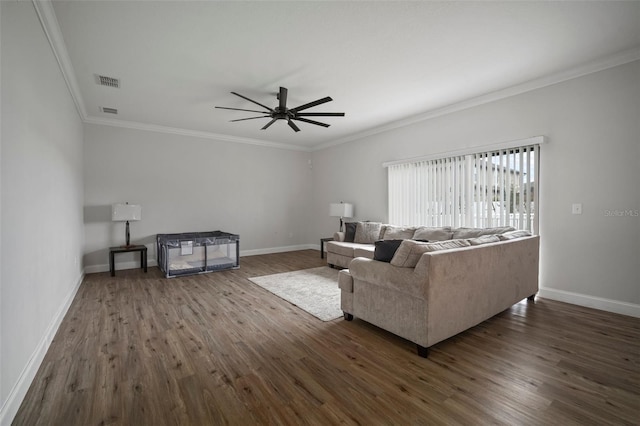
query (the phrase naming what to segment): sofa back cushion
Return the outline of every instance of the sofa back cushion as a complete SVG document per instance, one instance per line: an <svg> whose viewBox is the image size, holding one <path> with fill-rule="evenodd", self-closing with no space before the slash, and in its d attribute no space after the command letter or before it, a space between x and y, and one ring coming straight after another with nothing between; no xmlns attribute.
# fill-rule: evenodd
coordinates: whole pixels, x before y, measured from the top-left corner
<svg viewBox="0 0 640 426"><path fill-rule="evenodd" d="M417 240L439 241L450 240L453 238L453 232L450 226L445 227L417 227L412 238L412 239Z"/></svg>
<svg viewBox="0 0 640 426"><path fill-rule="evenodd" d="M452 240L433 242L421 242L413 240L404 240L401 244L390 262L392 266L403 267L415 267L423 254L429 252L463 247L467 247L471 245L468 240Z"/></svg>
<svg viewBox="0 0 640 426"><path fill-rule="evenodd" d="M532 235L530 231L524 230L512 230L514 231L507 232L503 234L498 235L499 239L503 241L520 238L527 237Z"/></svg>
<svg viewBox="0 0 640 426"><path fill-rule="evenodd" d="M355 243L360 243L373 244L380 239L380 233L382 224L378 222L357 222L356 230L354 240Z"/></svg>
<svg viewBox="0 0 640 426"><path fill-rule="evenodd" d="M383 229L381 237L382 240L400 240L409 239L413 238L416 228L414 227L403 227L391 225L385 225Z"/></svg>
<svg viewBox="0 0 640 426"><path fill-rule="evenodd" d="M502 234L506 232L515 230L516 229L510 226L503 226L505 227L481 228L464 228L464 227L453 229L453 239L461 239L476 238L487 235L493 235Z"/></svg>
<svg viewBox="0 0 640 426"><path fill-rule="evenodd" d="M500 238L496 235L484 235L484 236L473 238L468 239L469 243L473 246L475 246L489 243L498 242L500 241Z"/></svg>
<svg viewBox="0 0 640 426"><path fill-rule="evenodd" d="M390 239L388 240L380 240L375 242L374 260L390 263L392 259L396 252L399 247L404 240L402 239Z"/></svg>

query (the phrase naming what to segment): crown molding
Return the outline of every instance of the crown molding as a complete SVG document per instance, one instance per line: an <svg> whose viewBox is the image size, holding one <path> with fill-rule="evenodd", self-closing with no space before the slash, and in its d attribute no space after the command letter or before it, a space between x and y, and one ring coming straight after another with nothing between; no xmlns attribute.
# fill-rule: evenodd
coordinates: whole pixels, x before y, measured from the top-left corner
<svg viewBox="0 0 640 426"><path fill-rule="evenodd" d="M311 152L312 148L301 147L288 144L279 143L257 139L245 138L203 131L199 131L158 125L136 122L93 117L89 116L84 119L84 123L101 125L154 132L201 138L236 143L247 144L272 148L307 152Z"/></svg>
<svg viewBox="0 0 640 426"><path fill-rule="evenodd" d="M423 113L368 130L326 143L315 146L312 151L317 151L399 128L481 105L518 95L607 69L640 60L640 47L636 47L599 60L593 61L586 64L513 86Z"/></svg>
<svg viewBox="0 0 640 426"><path fill-rule="evenodd" d="M53 6L50 0L32 0L35 9L44 32L48 40L62 73L64 79L80 117L84 121L87 117L86 110L81 92L77 83L76 75L71 62L55 13Z"/></svg>

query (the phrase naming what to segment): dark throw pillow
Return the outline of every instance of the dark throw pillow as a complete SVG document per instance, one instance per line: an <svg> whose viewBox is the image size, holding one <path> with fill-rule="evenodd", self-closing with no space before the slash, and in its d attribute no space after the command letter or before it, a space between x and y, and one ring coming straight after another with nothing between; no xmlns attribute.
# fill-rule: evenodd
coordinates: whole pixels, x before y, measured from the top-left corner
<svg viewBox="0 0 640 426"><path fill-rule="evenodd" d="M357 222L347 222L343 225L345 225L345 236L344 241L347 242L354 242L357 224Z"/></svg>
<svg viewBox="0 0 640 426"><path fill-rule="evenodd" d="M396 251L402 242L404 240L380 240L375 242L374 259L375 260L389 263L393 257Z"/></svg>

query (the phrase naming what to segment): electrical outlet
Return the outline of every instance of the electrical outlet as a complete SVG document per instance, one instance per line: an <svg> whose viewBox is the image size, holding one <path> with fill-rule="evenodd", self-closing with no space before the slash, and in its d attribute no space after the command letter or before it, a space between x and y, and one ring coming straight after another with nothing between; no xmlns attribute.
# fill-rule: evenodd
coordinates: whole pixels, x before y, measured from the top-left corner
<svg viewBox="0 0 640 426"><path fill-rule="evenodd" d="M577 215L583 214L582 213L582 204L580 203L576 203L572 204L572 214Z"/></svg>

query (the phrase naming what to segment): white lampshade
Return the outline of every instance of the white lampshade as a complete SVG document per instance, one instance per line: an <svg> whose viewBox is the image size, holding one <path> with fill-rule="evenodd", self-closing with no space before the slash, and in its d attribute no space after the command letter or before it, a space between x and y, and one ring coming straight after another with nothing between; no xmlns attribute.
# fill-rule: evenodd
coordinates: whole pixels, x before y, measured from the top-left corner
<svg viewBox="0 0 640 426"><path fill-rule="evenodd" d="M141 206L139 205L118 203L112 205L112 221L137 221L141 220Z"/></svg>
<svg viewBox="0 0 640 426"><path fill-rule="evenodd" d="M330 210L329 215L333 217L347 217L349 218L353 217L353 205L349 203L330 203Z"/></svg>

